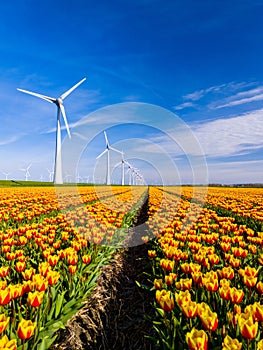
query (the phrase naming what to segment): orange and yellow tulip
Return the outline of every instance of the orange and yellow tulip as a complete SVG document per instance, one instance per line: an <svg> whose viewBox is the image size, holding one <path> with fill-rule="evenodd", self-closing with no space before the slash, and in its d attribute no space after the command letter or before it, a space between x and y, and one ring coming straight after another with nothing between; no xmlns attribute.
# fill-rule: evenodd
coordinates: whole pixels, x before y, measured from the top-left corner
<svg viewBox="0 0 263 350"><path fill-rule="evenodd" d="M156 300L160 306L165 312L169 312L173 310L174 308L174 299L170 291L162 290L157 290L156 293Z"/></svg>
<svg viewBox="0 0 263 350"><path fill-rule="evenodd" d="M23 340L29 339L33 334L35 330L36 326L36 322L32 322L31 320L26 320L22 318L23 319L19 322L17 330L18 337Z"/></svg>
<svg viewBox="0 0 263 350"><path fill-rule="evenodd" d="M263 350L263 339L261 340L257 343L257 350Z"/></svg>
<svg viewBox="0 0 263 350"><path fill-rule="evenodd" d="M26 281L31 280L32 277L35 273L35 269L31 267L32 268L26 269L22 272L23 277Z"/></svg>
<svg viewBox="0 0 263 350"><path fill-rule="evenodd" d="M183 303L181 306L182 311L184 315L188 318L193 318L197 316L198 312L198 304L195 302L190 300L190 301Z"/></svg>
<svg viewBox="0 0 263 350"><path fill-rule="evenodd" d="M58 271L54 271L52 270L48 272L47 275L46 279L47 279L49 285L55 285L58 281L60 277L60 273Z"/></svg>
<svg viewBox="0 0 263 350"><path fill-rule="evenodd" d="M9 274L10 268L9 266L3 266L1 267L0 268L0 277L4 277L3 278L7 276Z"/></svg>
<svg viewBox="0 0 263 350"><path fill-rule="evenodd" d="M3 290L0 290L0 305L4 306L4 305L8 304L11 298L10 288L7 288Z"/></svg>
<svg viewBox="0 0 263 350"><path fill-rule="evenodd" d="M255 322L254 324L252 316L249 314L243 313L239 315L238 320L240 331L243 337L247 339L253 339L257 336L258 326L258 322Z"/></svg>
<svg viewBox="0 0 263 350"><path fill-rule="evenodd" d="M249 275L244 274L243 279L244 284L248 287L251 288L255 286L257 282L257 277L251 276L247 276Z"/></svg>
<svg viewBox="0 0 263 350"><path fill-rule="evenodd" d="M263 294L263 282L259 281L261 282L258 282L256 286L257 290L260 294Z"/></svg>
<svg viewBox="0 0 263 350"><path fill-rule="evenodd" d="M191 301L191 295L189 291L190 290L185 290L187 291L180 291L180 292L175 294L175 298L178 305L181 307L183 303L190 301Z"/></svg>
<svg viewBox="0 0 263 350"><path fill-rule="evenodd" d="M76 273L77 269L77 265L69 265L68 269L70 273L71 275L72 273L72 275Z"/></svg>
<svg viewBox="0 0 263 350"><path fill-rule="evenodd" d="M7 327L8 323L9 323L10 317L8 317L4 314L1 314L0 317L0 334L4 332Z"/></svg>
<svg viewBox="0 0 263 350"><path fill-rule="evenodd" d="M234 287L230 289L230 298L231 302L237 304L241 303L244 297L244 291L240 289L237 289Z"/></svg>
<svg viewBox="0 0 263 350"><path fill-rule="evenodd" d="M7 336L5 334L0 340L0 349L7 350L16 350L17 348L17 340L15 339L9 340Z"/></svg>
<svg viewBox="0 0 263 350"><path fill-rule="evenodd" d="M200 313L199 314L202 324L205 329L210 331L214 331L217 329L218 325L218 317L216 312L212 312L210 309L206 309L206 310Z"/></svg>
<svg viewBox="0 0 263 350"><path fill-rule="evenodd" d="M83 263L87 265L91 262L91 256L87 254L85 255L83 255L82 258Z"/></svg>
<svg viewBox="0 0 263 350"><path fill-rule="evenodd" d="M186 341L188 345L190 350L207 350L208 342L208 337L204 330L198 330L194 328L193 327L190 333L189 331L186 335Z"/></svg>
<svg viewBox="0 0 263 350"><path fill-rule="evenodd" d="M33 307L39 307L42 303L43 301L44 291L40 292L38 291L34 291L36 292L29 292L27 300L29 304Z"/></svg>
<svg viewBox="0 0 263 350"><path fill-rule="evenodd" d="M163 285L162 279L155 279L154 281L154 285L155 289L160 290L162 289Z"/></svg>
<svg viewBox="0 0 263 350"><path fill-rule="evenodd" d="M15 266L15 268L17 272L21 272L25 270L26 264L25 262L18 261Z"/></svg>
<svg viewBox="0 0 263 350"><path fill-rule="evenodd" d="M241 343L236 339L232 339L228 334L224 339L223 343L222 344L222 350L241 350L242 348L242 343Z"/></svg>

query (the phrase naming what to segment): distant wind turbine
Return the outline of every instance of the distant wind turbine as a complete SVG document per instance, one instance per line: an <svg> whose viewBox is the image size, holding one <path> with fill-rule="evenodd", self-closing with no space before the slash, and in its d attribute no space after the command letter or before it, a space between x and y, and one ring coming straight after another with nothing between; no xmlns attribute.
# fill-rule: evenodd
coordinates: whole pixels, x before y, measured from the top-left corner
<svg viewBox="0 0 263 350"><path fill-rule="evenodd" d="M107 162L106 179L106 184L109 185L111 184L110 173L110 151L114 151L114 152L122 154L122 152L116 149L111 146L110 145L107 136L106 131L104 131L104 133L106 144L106 149L95 159L99 159L102 156L107 153Z"/></svg>
<svg viewBox="0 0 263 350"><path fill-rule="evenodd" d="M33 92L32 92L18 88L17 90L34 96L55 104L57 107L57 117L56 140L55 162L54 171L54 179L53 179L55 184L63 184L62 170L61 147L61 126L60 115L62 114L67 131L69 138L71 138L71 136L66 116L65 109L63 103L64 99L74 90L82 83L87 79L84 78L64 93L58 98L54 98Z"/></svg>
<svg viewBox="0 0 263 350"><path fill-rule="evenodd" d="M65 182L67 182L67 183L71 182L72 175L68 173L65 175Z"/></svg>
<svg viewBox="0 0 263 350"><path fill-rule="evenodd" d="M53 182L53 178L54 172L48 169L47 170L49 174L49 181L52 182Z"/></svg>
<svg viewBox="0 0 263 350"><path fill-rule="evenodd" d="M124 157L124 153L123 151L121 152L122 156L121 162L118 163L118 165L117 163L115 167L121 166L121 174L122 172L121 181L121 185L124 186L125 182L125 163L128 167L129 165L130 164L126 161L125 161Z"/></svg>
<svg viewBox="0 0 263 350"><path fill-rule="evenodd" d="M26 168L21 168L20 170L25 172L25 181L28 181L28 178L31 177L29 170L30 169L32 164L31 164Z"/></svg>
<svg viewBox="0 0 263 350"><path fill-rule="evenodd" d="M132 183L132 175L133 167L128 163L127 162L128 168L128 169L126 173L129 173L129 184L131 187Z"/></svg>
<svg viewBox="0 0 263 350"><path fill-rule="evenodd" d="M12 173L8 173L2 172L5 176L5 180L8 180L8 176Z"/></svg>

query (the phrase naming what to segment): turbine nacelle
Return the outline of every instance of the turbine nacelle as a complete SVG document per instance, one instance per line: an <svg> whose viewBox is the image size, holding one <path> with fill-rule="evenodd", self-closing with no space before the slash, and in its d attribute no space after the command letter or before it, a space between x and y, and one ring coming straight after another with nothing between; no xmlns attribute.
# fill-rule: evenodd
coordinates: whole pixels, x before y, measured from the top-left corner
<svg viewBox="0 0 263 350"><path fill-rule="evenodd" d="M56 99L54 103L59 107L63 104L63 99L60 97Z"/></svg>

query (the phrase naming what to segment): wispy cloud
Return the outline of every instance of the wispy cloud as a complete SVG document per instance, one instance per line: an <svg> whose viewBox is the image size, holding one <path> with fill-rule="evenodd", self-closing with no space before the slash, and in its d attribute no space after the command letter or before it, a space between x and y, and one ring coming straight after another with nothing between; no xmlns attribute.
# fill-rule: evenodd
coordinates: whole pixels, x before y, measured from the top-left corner
<svg viewBox="0 0 263 350"><path fill-rule="evenodd" d="M21 138L21 137L25 135L24 132L23 134L11 136L8 138L0 141L0 146L4 146L15 142Z"/></svg>
<svg viewBox="0 0 263 350"><path fill-rule="evenodd" d="M197 90L193 92L183 96L183 100L186 101L196 102L200 100L208 95L212 95L213 96L215 94L219 95L220 94L224 96L227 95L232 95L234 91L235 92L242 89L255 85L255 82L228 82L230 83L219 84L221 85L216 85L203 89ZM237 96L242 97L242 94L244 94L247 92L240 92L237 94L233 96ZM250 91L256 93L256 91L260 88L256 88L248 91Z"/></svg>
<svg viewBox="0 0 263 350"><path fill-rule="evenodd" d="M262 86L257 87L257 88L244 91L238 93L225 99L210 105L211 108L219 109L220 108L231 107L247 103L249 103L263 100L263 86Z"/></svg>
<svg viewBox="0 0 263 350"><path fill-rule="evenodd" d="M162 135L155 138L153 142L170 151L175 156L186 155L196 155L200 154L200 149L198 150L194 145L197 138L204 155L208 158L215 158L230 157L244 155L248 155L262 148L263 150L263 109L259 109L247 113L226 119L227 118L222 118L205 122L193 123L190 126L193 134L190 133L185 129L175 134L176 138L174 141ZM178 142L178 145L182 148L176 147L175 142Z"/></svg>
<svg viewBox="0 0 263 350"><path fill-rule="evenodd" d="M194 132L202 147L206 156L211 157L217 157L234 156L242 154L248 154L256 149L263 148L263 109L259 109L242 115L226 119L219 119L198 125L195 125Z"/></svg>
<svg viewBox="0 0 263 350"><path fill-rule="evenodd" d="M186 102L181 104L173 107L175 108L173 109L177 110L181 110L185 108L190 108L195 107L195 104L192 102Z"/></svg>
<svg viewBox="0 0 263 350"><path fill-rule="evenodd" d="M212 92L216 92L220 91L220 90L230 84L220 84L222 85L217 85L209 87L210 88L198 90L194 92L183 96L183 99L186 100L197 101L199 100L207 94ZM231 85L234 83L230 83Z"/></svg>

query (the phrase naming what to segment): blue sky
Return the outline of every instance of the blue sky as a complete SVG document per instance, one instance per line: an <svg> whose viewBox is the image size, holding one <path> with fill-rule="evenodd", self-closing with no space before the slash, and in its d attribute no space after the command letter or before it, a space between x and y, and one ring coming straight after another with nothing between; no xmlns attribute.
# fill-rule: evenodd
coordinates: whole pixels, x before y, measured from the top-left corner
<svg viewBox="0 0 263 350"><path fill-rule="evenodd" d="M0 56L0 100L1 104L0 155L0 177L5 178L4 172L10 172L9 178L24 179L24 174L20 169L32 164L30 171L32 180L48 179L47 168L52 169L54 161L56 110L54 105L17 91L17 87L57 97L81 79L87 77L86 81L65 100L67 116L73 132L76 123L101 108L121 103L137 102L159 106L177 115L192 131L199 142L207 164L209 182L226 183L263 182L263 138L263 24L262 20L263 2L255 0L203 1L169 1L149 0L131 1L119 0L92 2L88 0L41 1L19 0L0 3L0 33L1 37ZM175 162L179 174L172 173L167 183L191 182L189 155L186 150L180 151L173 140L169 140L162 132L148 127L119 125L107 130L111 144L124 148L127 159L140 169L148 183L160 182L167 169L160 154L165 153ZM103 180L105 176L105 159L96 164L96 156L104 149L103 133L98 133L88 145L79 164L80 176L92 177L96 168L96 178ZM154 154L160 157L159 166L150 164ZM120 178L119 173L115 171L114 182ZM112 165L119 160L112 158Z"/></svg>

